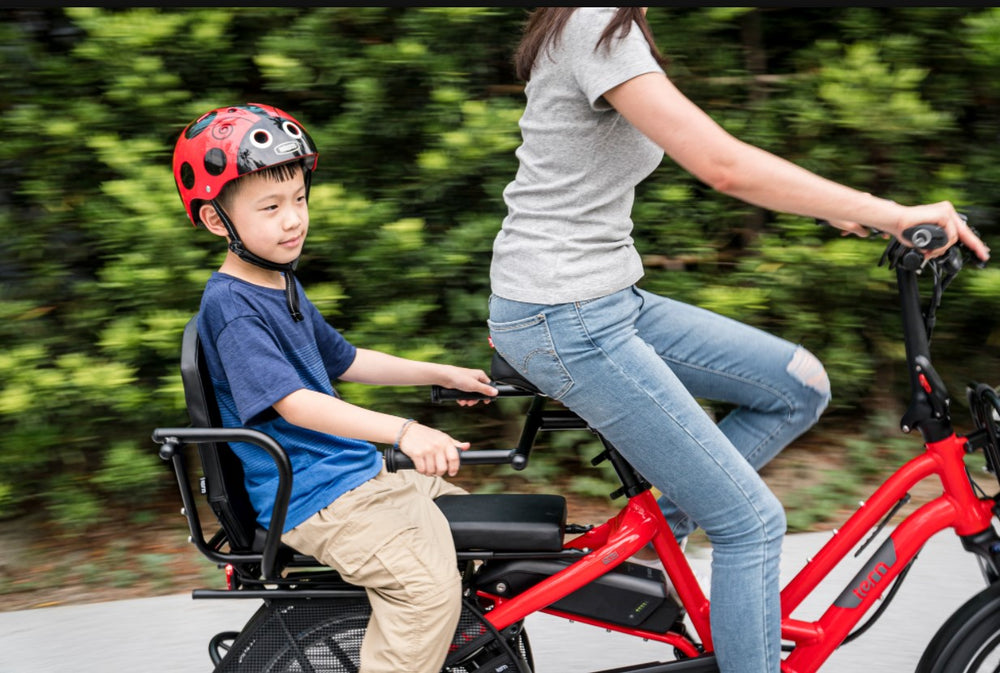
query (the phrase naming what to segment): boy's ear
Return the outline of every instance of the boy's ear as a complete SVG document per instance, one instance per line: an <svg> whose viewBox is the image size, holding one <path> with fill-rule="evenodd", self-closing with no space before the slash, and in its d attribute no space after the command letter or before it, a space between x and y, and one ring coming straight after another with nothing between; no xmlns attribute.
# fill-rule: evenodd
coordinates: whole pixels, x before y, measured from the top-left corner
<svg viewBox="0 0 1000 673"><path fill-rule="evenodd" d="M210 204L203 204L198 211L200 219L206 229L215 235L228 238L228 233L215 207Z"/></svg>

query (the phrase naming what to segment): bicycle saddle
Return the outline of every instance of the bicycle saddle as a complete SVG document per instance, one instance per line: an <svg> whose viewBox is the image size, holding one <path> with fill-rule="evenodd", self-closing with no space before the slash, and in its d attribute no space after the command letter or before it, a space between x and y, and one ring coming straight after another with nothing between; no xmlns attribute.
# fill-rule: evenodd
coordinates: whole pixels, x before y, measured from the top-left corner
<svg viewBox="0 0 1000 673"><path fill-rule="evenodd" d="M518 372L494 350L492 357L490 369L490 376L494 382L513 386L533 393L537 395L545 395L537 387L525 378Z"/></svg>

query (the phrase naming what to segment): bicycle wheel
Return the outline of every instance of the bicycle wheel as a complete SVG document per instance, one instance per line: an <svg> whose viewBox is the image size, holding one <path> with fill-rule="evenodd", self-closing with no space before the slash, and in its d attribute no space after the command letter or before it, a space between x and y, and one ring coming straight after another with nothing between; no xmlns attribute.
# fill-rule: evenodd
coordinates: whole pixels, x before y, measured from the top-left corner
<svg viewBox="0 0 1000 673"><path fill-rule="evenodd" d="M941 627L930 642L917 667L917 673L995 673L1000 670L1000 582L990 586L974 596L959 608Z"/></svg>

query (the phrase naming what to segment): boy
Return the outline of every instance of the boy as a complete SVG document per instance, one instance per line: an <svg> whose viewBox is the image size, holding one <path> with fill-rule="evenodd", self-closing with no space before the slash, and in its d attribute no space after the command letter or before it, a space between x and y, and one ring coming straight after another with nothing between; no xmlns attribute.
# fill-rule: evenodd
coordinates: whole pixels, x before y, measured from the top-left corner
<svg viewBox="0 0 1000 673"><path fill-rule="evenodd" d="M440 494L465 492L441 478L458 472L460 451L470 446L440 431L403 418L358 407L340 399L331 385L333 379L387 385L435 384L495 396L484 371L410 360L353 346L317 312L293 274L310 225L307 196L318 153L304 127L288 114L269 105L250 104L212 110L188 125L176 143L172 165L178 189L191 223L228 240L226 260L207 282L200 306L198 329L225 426L251 426L273 436L288 450L295 476L282 541L338 570L346 581L366 587L373 611L360 654L362 673L439 672L456 627L461 608L459 577L449 525L432 500ZM268 526L278 474L267 455L239 442L232 447L244 464L247 486L261 525ZM414 460L415 470L388 474L373 443L394 444Z"/></svg>

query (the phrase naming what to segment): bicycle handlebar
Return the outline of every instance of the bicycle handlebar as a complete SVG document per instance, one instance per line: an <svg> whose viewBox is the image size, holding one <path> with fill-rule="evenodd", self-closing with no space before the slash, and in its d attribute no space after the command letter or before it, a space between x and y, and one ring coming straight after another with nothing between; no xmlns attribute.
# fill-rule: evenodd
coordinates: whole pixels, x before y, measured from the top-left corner
<svg viewBox="0 0 1000 673"><path fill-rule="evenodd" d="M911 243L917 251L923 253L940 248L947 243L947 235L942 227L933 223L922 223L905 229L902 234L905 239ZM815 223L822 226L832 226L828 220L816 218ZM878 230L872 229L872 233L885 233ZM966 219L964 215L960 214L961 218Z"/></svg>
<svg viewBox="0 0 1000 673"><path fill-rule="evenodd" d="M973 260L979 268L983 268L985 263L972 255L971 251L961 242L957 242L942 255L929 259L924 256L927 252L941 248L947 243L947 236L943 227L933 223L921 223L905 229L902 233L903 238L914 246L910 248L894 238L884 251L880 265L889 262L890 268L900 267L908 271L918 271L927 265L931 265L936 269L941 271L947 276L953 276L959 272L967 259ZM815 219L817 225L832 226L827 220ZM963 220L968 221L966 214L958 213ZM884 233L873 229L873 233Z"/></svg>

